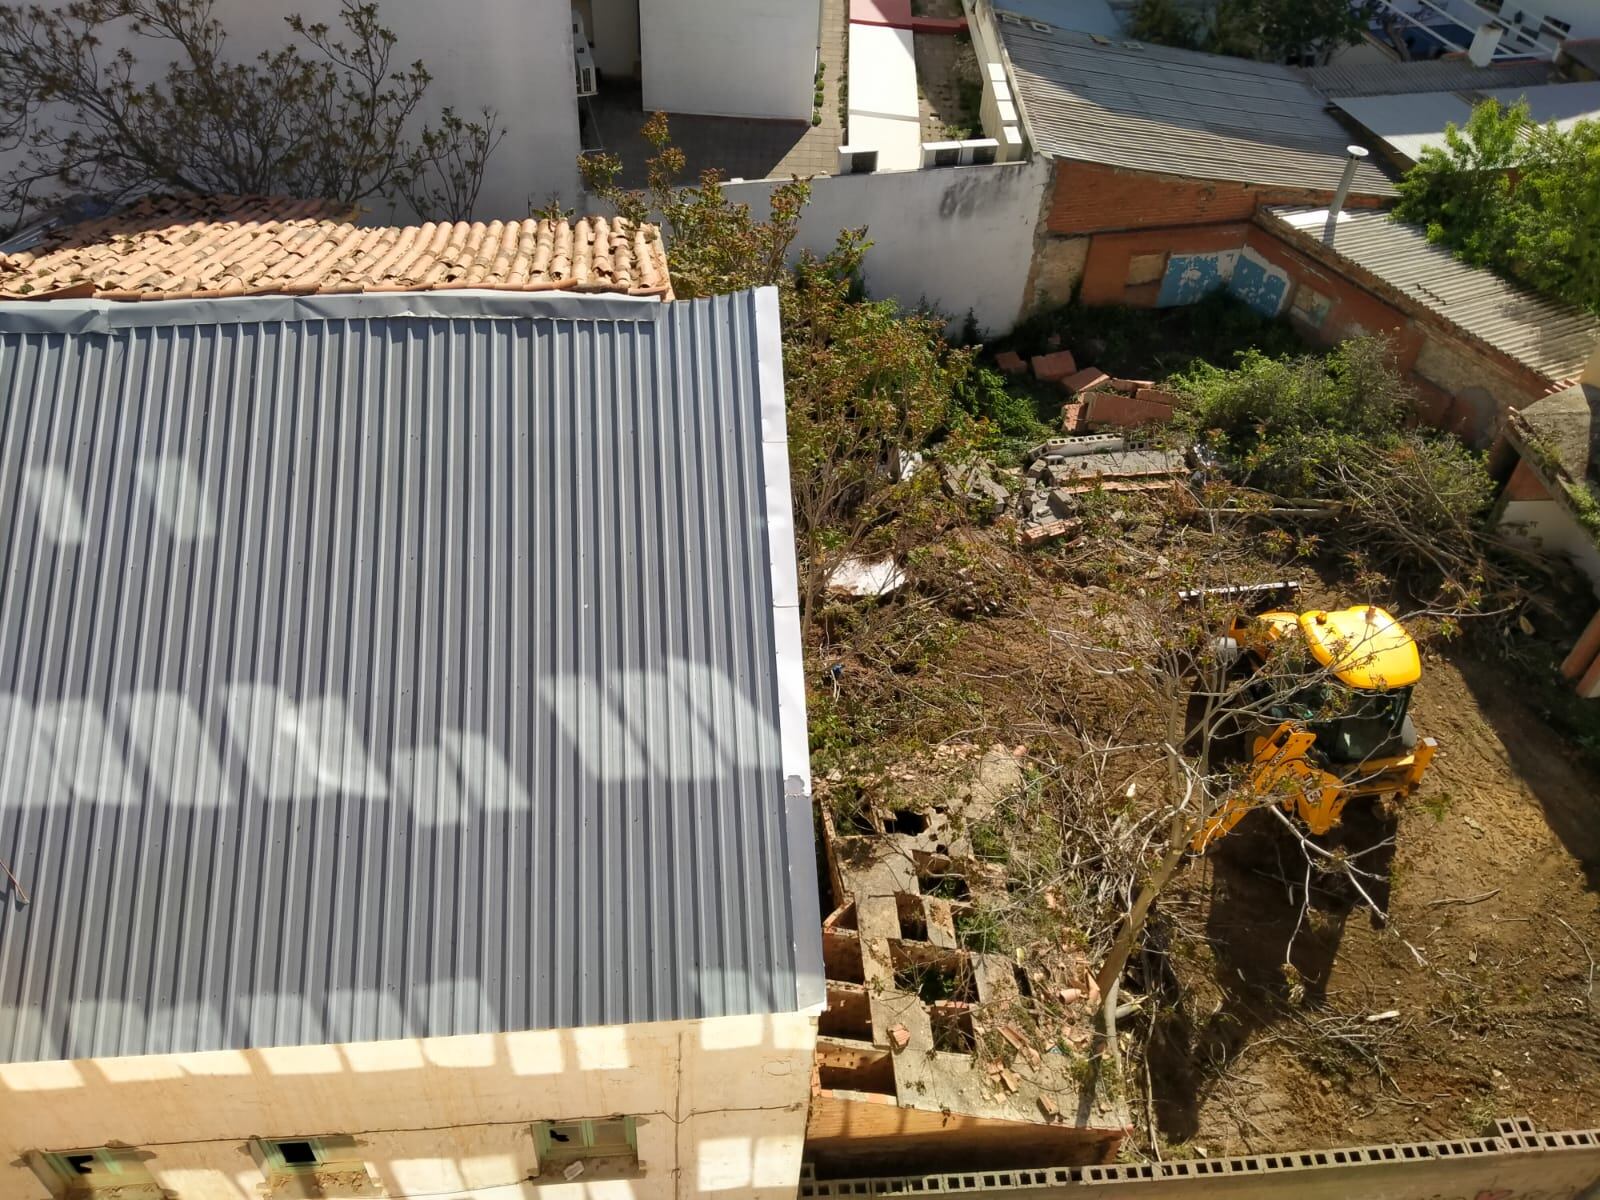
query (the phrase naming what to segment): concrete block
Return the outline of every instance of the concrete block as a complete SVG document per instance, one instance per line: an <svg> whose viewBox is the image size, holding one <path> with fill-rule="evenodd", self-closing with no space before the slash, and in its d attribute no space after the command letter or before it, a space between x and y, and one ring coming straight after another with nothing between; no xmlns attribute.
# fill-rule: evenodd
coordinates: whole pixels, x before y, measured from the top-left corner
<svg viewBox="0 0 1600 1200"><path fill-rule="evenodd" d="M1096 368L1087 367L1060 380L1062 387L1074 394L1090 391L1108 381L1110 377Z"/></svg>
<svg viewBox="0 0 1600 1200"><path fill-rule="evenodd" d="M1072 352L1063 350L1052 353L1034 357L1031 364L1034 377L1044 382L1061 382L1074 375L1078 370Z"/></svg>
<svg viewBox="0 0 1600 1200"><path fill-rule="evenodd" d="M1017 352L1008 350L996 355L995 362L997 368L1007 375L1017 375L1025 373L1028 369L1028 364Z"/></svg>
<svg viewBox="0 0 1600 1200"><path fill-rule="evenodd" d="M1055 489L1048 494L1048 501L1050 510L1057 518L1063 518L1071 515L1075 507L1075 498L1074 494L1064 489Z"/></svg>

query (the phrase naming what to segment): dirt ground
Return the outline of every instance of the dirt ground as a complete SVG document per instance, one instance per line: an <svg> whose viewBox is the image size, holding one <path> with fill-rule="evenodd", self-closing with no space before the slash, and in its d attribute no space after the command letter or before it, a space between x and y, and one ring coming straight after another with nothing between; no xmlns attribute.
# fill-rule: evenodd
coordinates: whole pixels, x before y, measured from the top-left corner
<svg viewBox="0 0 1600 1200"><path fill-rule="evenodd" d="M1477 1135L1495 1117L1525 1115L1549 1130L1600 1126L1600 924L1600 779L1530 703L1531 690L1509 666L1462 654L1428 656L1413 710L1419 732L1441 743L1430 777L1398 822L1387 929L1375 930L1365 910L1319 912L1321 927L1300 930L1293 958L1308 992L1298 1005L1291 1000L1281 964L1299 906L1290 903L1270 838L1243 836L1237 846L1191 869L1171 902L1175 913L1204 926L1211 953L1177 967L1190 992L1182 1014L1163 1025L1151 1047L1153 1118L1165 1139L1216 1154Z"/></svg>

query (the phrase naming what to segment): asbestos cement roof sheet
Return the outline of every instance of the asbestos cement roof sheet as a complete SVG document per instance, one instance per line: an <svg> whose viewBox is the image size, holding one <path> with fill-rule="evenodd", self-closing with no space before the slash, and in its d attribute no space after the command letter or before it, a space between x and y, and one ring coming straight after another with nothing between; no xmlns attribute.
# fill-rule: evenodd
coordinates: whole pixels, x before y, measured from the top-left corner
<svg viewBox="0 0 1600 1200"><path fill-rule="evenodd" d="M768 290L686 303L474 292L116 304L65 300L0 308L0 719L0 853L15 881L0 873L0 1062L382 1040L789 1011L820 1005L823 993L776 296Z"/></svg>
<svg viewBox="0 0 1600 1200"><path fill-rule="evenodd" d="M1001 21L1000 29L1033 145L1045 155L1184 177L1330 191L1338 186L1347 156L1348 132L1326 111L1325 102L1294 69L1233 58ZM1388 176L1369 159L1358 168L1353 190L1358 195L1391 196L1396 191Z"/></svg>
<svg viewBox="0 0 1600 1200"><path fill-rule="evenodd" d="M1437 92L1345 98L1332 101L1355 122L1408 160L1419 161L1426 146L1445 147L1447 127L1465 125L1475 106L1487 98L1507 106L1526 101L1531 118L1539 123L1551 122L1566 130L1581 120L1594 120L1600 116L1600 82L1502 88L1487 91Z"/></svg>
<svg viewBox="0 0 1600 1200"><path fill-rule="evenodd" d="M1346 210L1339 215L1332 249L1338 256L1557 385L1578 377L1600 338L1600 322L1590 315L1525 292L1494 273L1461 262L1447 248L1430 242L1423 228L1395 221L1380 210ZM1267 218L1294 238L1320 246L1328 210L1278 206L1267 211Z"/></svg>
<svg viewBox="0 0 1600 1200"><path fill-rule="evenodd" d="M1393 96L1432 92L1476 91L1499 88L1527 88L1549 83L1557 74L1550 62L1522 62L1478 68L1465 58L1413 62L1377 63L1323 66L1303 69L1302 76L1321 94L1330 98L1369 96Z"/></svg>

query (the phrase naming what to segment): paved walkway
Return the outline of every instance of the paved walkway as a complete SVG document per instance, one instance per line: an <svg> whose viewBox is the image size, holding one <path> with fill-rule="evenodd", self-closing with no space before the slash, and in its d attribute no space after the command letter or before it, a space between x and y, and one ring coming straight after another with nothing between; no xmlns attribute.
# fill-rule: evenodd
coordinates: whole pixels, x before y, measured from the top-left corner
<svg viewBox="0 0 1600 1200"><path fill-rule="evenodd" d="M673 141L686 155L688 176L695 176L708 167L720 168L724 178L787 178L793 175L831 175L837 172L837 150L844 136L840 121L839 87L846 64L846 0L823 0L822 60L825 92L820 124L669 114ZM646 119L638 83L606 81L599 95L588 101L584 117L586 145L592 145L597 135L603 149L622 158L624 165L623 184L636 187L645 184L645 161L652 151L639 131Z"/></svg>

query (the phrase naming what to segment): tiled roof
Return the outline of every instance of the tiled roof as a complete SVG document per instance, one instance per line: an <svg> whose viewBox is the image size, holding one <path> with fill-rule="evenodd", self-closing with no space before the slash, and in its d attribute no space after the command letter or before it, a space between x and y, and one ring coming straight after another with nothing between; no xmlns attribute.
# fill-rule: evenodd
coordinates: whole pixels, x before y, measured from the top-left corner
<svg viewBox="0 0 1600 1200"><path fill-rule="evenodd" d="M1425 228L1392 220L1387 212L1346 209L1339 217L1332 250L1344 260L1556 385L1578 377L1600 339L1600 321L1586 312L1526 292L1492 272L1460 261L1447 248L1429 241ZM1328 210L1277 206L1265 212L1273 227L1307 244L1320 246Z"/></svg>
<svg viewBox="0 0 1600 1200"><path fill-rule="evenodd" d="M1331 191L1338 186L1347 158L1348 132L1326 110L1326 102L1294 68L1002 20L999 26L1031 141L1046 156L1199 179ZM1377 165L1369 161L1359 167L1353 188L1357 195L1392 196L1395 186Z"/></svg>
<svg viewBox="0 0 1600 1200"><path fill-rule="evenodd" d="M519 291L570 290L672 297L666 255L658 228L648 225L635 228L619 218L587 217L574 223L536 219L368 227L350 223L348 213L329 203L273 197L164 197L144 200L120 213L49 234L37 248L0 257L0 299L93 298L120 300L200 298L265 294L306 294L475 288Z"/></svg>

